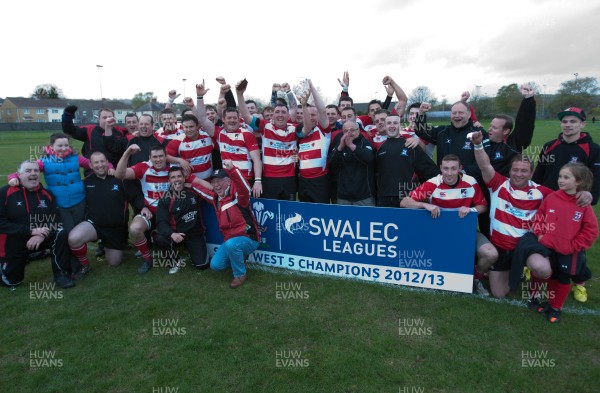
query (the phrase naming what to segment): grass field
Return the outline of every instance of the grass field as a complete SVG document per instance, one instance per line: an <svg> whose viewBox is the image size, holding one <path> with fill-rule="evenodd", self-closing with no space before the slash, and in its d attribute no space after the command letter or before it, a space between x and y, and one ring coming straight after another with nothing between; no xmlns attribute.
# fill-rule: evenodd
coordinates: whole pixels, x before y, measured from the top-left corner
<svg viewBox="0 0 600 393"><path fill-rule="evenodd" d="M48 260L29 263L24 284L15 291L0 290L2 317L0 333L0 392L391 392L594 392L600 387L600 284L596 277L587 284L589 299L584 305L568 298L562 322L553 326L522 306L522 292L502 301L475 296L298 274L250 266L248 283L237 290L229 290L230 272L194 271L185 268L176 275L169 275L166 269L154 269L143 277L136 272L139 261L129 252L123 265L114 269L92 258L92 273L72 290L53 288ZM4 132L0 134L0 183L6 183L5 175L15 170L17 164L46 143L49 132ZM539 146L559 133L558 120L537 123L533 146ZM592 271L600 275L600 250L597 244L587 254ZM589 123L587 130L600 142L600 128ZM300 293L295 299L282 300L281 291Z"/></svg>

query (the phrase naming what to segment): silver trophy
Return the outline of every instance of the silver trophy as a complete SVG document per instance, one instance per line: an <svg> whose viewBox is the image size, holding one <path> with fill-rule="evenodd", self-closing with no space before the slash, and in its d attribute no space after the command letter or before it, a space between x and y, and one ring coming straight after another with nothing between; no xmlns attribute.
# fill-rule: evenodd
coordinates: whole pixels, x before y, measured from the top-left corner
<svg viewBox="0 0 600 393"><path fill-rule="evenodd" d="M293 86L293 91L295 95L298 99L301 97L305 97L309 91L310 90L309 86L308 79L301 76L298 80L297 84Z"/></svg>

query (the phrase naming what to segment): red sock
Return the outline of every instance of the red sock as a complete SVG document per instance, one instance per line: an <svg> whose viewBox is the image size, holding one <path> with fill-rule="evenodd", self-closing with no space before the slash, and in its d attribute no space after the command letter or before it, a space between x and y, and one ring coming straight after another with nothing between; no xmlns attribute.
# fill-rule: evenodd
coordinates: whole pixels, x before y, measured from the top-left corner
<svg viewBox="0 0 600 393"><path fill-rule="evenodd" d="M555 296L550 298L550 302L549 302L552 307L556 309L561 310L570 292L571 286L570 284L563 284L556 281L556 287Z"/></svg>
<svg viewBox="0 0 600 393"><path fill-rule="evenodd" d="M477 280L482 280L484 277L484 273L481 273L476 267L474 270L474 279Z"/></svg>
<svg viewBox="0 0 600 393"><path fill-rule="evenodd" d="M542 279L536 276L535 276L533 272L531 272L531 279L528 285L529 298L532 299L538 297L539 297L539 291L545 287L548 289L548 279Z"/></svg>
<svg viewBox="0 0 600 393"><path fill-rule="evenodd" d="M84 243L83 245L77 248L75 248L71 247L71 251L73 254L78 260L82 265L89 266L89 262L87 256L87 244Z"/></svg>
<svg viewBox="0 0 600 393"><path fill-rule="evenodd" d="M140 242L132 244L141 252L141 253L144 260L148 260L152 258L148 244L146 239L144 236Z"/></svg>

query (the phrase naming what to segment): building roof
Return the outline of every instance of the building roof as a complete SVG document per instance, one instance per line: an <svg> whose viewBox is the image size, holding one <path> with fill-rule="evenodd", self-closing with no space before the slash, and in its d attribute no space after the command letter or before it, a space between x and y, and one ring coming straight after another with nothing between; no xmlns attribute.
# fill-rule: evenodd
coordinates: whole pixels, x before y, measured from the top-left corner
<svg viewBox="0 0 600 393"><path fill-rule="evenodd" d="M16 106L22 108L35 108L64 107L67 105L67 101L63 99L39 99L35 98L15 97L6 97L5 101L9 100Z"/></svg>
<svg viewBox="0 0 600 393"><path fill-rule="evenodd" d="M165 104L163 104L156 102L149 102L135 109L136 112L144 112L146 111L159 112L165 109Z"/></svg>
<svg viewBox="0 0 600 393"><path fill-rule="evenodd" d="M76 105L79 107L94 108L92 109L108 108L114 110L123 110L130 111L132 110L132 106L117 100L107 100L109 99L101 100L72 99L67 99L68 103L67 105Z"/></svg>

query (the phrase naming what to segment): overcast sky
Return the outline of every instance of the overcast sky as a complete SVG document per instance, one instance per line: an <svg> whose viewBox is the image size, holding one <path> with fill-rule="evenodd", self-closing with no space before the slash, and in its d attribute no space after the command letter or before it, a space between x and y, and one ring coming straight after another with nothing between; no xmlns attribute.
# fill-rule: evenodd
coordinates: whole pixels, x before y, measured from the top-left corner
<svg viewBox="0 0 600 393"><path fill-rule="evenodd" d="M210 90L207 102L216 101L218 86L214 78L221 74L231 83L246 77L249 81L247 95L268 100L272 82L288 82L293 85L301 77L310 77L323 93L328 103L335 100L340 89L337 79L347 69L350 73L350 94L358 102L386 96L381 81L386 74L392 76L408 94L419 85L427 85L441 101L443 94L450 103L457 100L463 90L475 91L478 84L481 93L493 96L502 85L533 80L552 94L564 80L573 79L575 74L600 78L600 2L596 0L412 1L389 0L343 1L333 0L267 1L170 1L106 0L100 1L5 1L2 6L2 54L0 78L0 97L29 96L36 85L46 83L56 84L68 98L100 98L100 83L104 98L132 98L136 93L151 91L163 102L171 88L183 93L185 81L186 96L195 95L195 84L204 78Z"/></svg>

